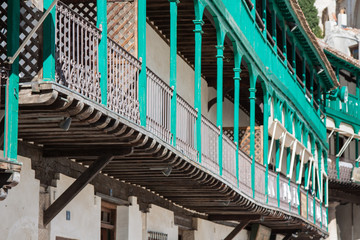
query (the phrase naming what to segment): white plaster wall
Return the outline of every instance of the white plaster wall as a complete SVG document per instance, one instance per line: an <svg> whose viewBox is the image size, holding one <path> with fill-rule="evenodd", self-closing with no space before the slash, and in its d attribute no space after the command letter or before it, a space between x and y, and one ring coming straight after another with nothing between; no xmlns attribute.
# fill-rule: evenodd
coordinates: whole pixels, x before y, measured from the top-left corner
<svg viewBox="0 0 360 240"><path fill-rule="evenodd" d="M201 219L197 219L197 229L194 233L194 239L197 240L216 240L223 239L235 228L213 223L213 222ZM232 239L237 240L248 240L249 238L249 232L246 230L242 230L242 231Z"/></svg>
<svg viewBox="0 0 360 240"><path fill-rule="evenodd" d="M352 217L351 204L348 204L344 205L339 205L336 209L336 214L337 222L339 226L340 230L340 234L341 240L352 240Z"/></svg>
<svg viewBox="0 0 360 240"><path fill-rule="evenodd" d="M55 240L56 236L80 240L96 240L100 239L101 222L101 198L94 195L94 187L89 184L53 219L50 224L50 240ZM50 197L51 204L74 182L74 179L61 174L60 173L60 178L57 182L57 187L49 187ZM66 220L66 211L70 211L70 220Z"/></svg>
<svg viewBox="0 0 360 240"><path fill-rule="evenodd" d="M147 49L147 66L157 75L164 81L168 84L170 84L170 48L166 42L160 37L150 25L147 25L146 32L147 46L146 51ZM194 71L178 54L177 59L177 91L179 95L183 98L192 106L194 106ZM202 114L207 117L207 101L208 97L207 88L207 83L202 77L201 89L202 87Z"/></svg>
<svg viewBox="0 0 360 240"><path fill-rule="evenodd" d="M325 8L328 8L329 20L331 20L335 21L336 17L336 0L316 0L314 4L318 11L319 25L322 30L323 28L323 24L321 20L322 20L322 14Z"/></svg>
<svg viewBox="0 0 360 240"><path fill-rule="evenodd" d="M116 240L143 240L143 225L142 214L137 203L137 197L129 197L130 206L117 206L116 231Z"/></svg>
<svg viewBox="0 0 360 240"><path fill-rule="evenodd" d="M147 231L151 231L163 233L168 235L168 240L177 240L178 238L178 228L174 223L174 214L173 212L155 205L151 205L151 206L148 213L146 213L146 227Z"/></svg>
<svg viewBox="0 0 360 240"><path fill-rule="evenodd" d="M31 161L30 159L18 156L18 160L23 163L20 183L15 187L9 190L7 198L0 202L0 215L2 220L0 226L0 239L7 240L38 240L39 199L39 194L40 186L39 181L35 178L35 174L31 167Z"/></svg>
<svg viewBox="0 0 360 240"><path fill-rule="evenodd" d="M234 105L232 102L225 98L223 102L223 126L226 127L233 127L234 125ZM249 126L250 120L248 115L240 109L239 110L239 126L242 127ZM208 115L209 120L216 125L217 111L217 104L215 103L210 109ZM208 101L216 97L216 89L212 87L208 87Z"/></svg>

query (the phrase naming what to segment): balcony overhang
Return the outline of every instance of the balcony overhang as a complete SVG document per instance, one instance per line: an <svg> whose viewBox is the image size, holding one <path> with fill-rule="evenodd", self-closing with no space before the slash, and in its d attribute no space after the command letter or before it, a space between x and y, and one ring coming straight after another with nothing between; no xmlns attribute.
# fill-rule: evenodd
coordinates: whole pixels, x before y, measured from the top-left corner
<svg viewBox="0 0 360 240"><path fill-rule="evenodd" d="M326 232L298 216L280 210L259 202L241 192L237 187L230 184L225 180L207 169L198 163L187 158L184 154L146 130L130 121L110 111L103 106L81 96L77 93L55 83L43 82L21 85L19 95L19 137L21 141L32 143L42 148L45 157L66 157L84 165L91 165L97 158L105 153L112 153L114 159L102 170L102 174L130 183L142 186L188 209L209 215L223 215L260 214L265 217L260 223L275 229L287 229L292 226L301 226L304 231L316 236L325 236ZM60 118L72 117L71 126L67 132L59 127ZM118 152L125 147L130 147L134 150L124 155ZM164 169L171 168L171 174L164 174ZM37 84L36 91L32 89L32 84Z"/></svg>

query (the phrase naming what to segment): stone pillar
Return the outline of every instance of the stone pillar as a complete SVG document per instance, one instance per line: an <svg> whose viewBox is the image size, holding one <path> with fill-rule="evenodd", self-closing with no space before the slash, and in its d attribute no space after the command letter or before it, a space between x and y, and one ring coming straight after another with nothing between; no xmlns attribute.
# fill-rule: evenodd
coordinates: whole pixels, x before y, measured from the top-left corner
<svg viewBox="0 0 360 240"><path fill-rule="evenodd" d="M129 197L130 206L118 206L116 214L117 215L116 224L116 240L143 240L142 232L143 234L142 227L142 214L137 203L137 197Z"/></svg>
<svg viewBox="0 0 360 240"><path fill-rule="evenodd" d="M337 229L336 212L336 208L339 204L339 202L330 202L328 208L328 217L329 221L328 226L329 238L328 236L327 240L338 240L339 238L338 232Z"/></svg>

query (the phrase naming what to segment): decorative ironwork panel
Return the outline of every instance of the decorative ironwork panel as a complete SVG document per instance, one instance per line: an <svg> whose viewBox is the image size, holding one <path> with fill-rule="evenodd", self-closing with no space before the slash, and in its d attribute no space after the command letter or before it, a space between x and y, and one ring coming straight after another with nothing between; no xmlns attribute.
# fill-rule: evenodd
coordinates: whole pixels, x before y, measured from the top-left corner
<svg viewBox="0 0 360 240"><path fill-rule="evenodd" d="M237 185L236 170L236 145L225 135L223 135L223 176L224 178L235 186Z"/></svg>
<svg viewBox="0 0 360 240"><path fill-rule="evenodd" d="M177 94L177 105L176 138L176 147L191 159L196 161L197 157L197 152L195 148L195 126L197 111L193 108L183 99Z"/></svg>
<svg viewBox="0 0 360 240"><path fill-rule="evenodd" d="M89 22L90 22L94 25L96 25L97 19L97 13L96 0L92 1L89 1L77 3L71 3L70 2L69 7L78 14L84 19Z"/></svg>
<svg viewBox="0 0 360 240"><path fill-rule="evenodd" d="M98 70L98 45L101 32L92 24L83 19L81 16L63 4L58 2L57 11L56 48L56 81L72 90L77 92L90 99L99 103L101 102L100 81L100 74Z"/></svg>
<svg viewBox="0 0 360 240"><path fill-rule="evenodd" d="M108 38L108 93L107 97L109 109L137 123L141 122L140 121L138 95L138 78L141 67L141 62L139 61L114 41Z"/></svg>
<svg viewBox="0 0 360 240"><path fill-rule="evenodd" d="M259 164L255 164L255 199L260 202L264 203L265 201L265 167Z"/></svg>
<svg viewBox="0 0 360 240"><path fill-rule="evenodd" d="M201 137L202 141L201 145L202 159L202 164L210 170L217 174L219 173L218 154L218 138L220 134L220 130L208 120L203 116L202 115L201 122Z"/></svg>
<svg viewBox="0 0 360 240"><path fill-rule="evenodd" d="M152 231L148 231L148 240L168 240L168 234L163 233L159 232Z"/></svg>
<svg viewBox="0 0 360 240"><path fill-rule="evenodd" d="M156 135L165 141L170 143L171 138L170 125L171 105L172 89L154 73L151 70L147 69L147 128Z"/></svg>
<svg viewBox="0 0 360 240"><path fill-rule="evenodd" d="M268 201L269 205L274 206L272 207L276 207L278 206L277 195L277 182L276 177L277 179L276 173L269 171L268 182Z"/></svg>

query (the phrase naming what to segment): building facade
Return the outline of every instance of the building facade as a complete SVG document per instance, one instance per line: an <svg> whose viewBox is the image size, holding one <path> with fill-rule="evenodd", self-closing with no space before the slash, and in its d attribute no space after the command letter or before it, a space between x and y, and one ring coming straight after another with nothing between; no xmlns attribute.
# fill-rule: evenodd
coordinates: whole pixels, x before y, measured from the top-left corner
<svg viewBox="0 0 360 240"><path fill-rule="evenodd" d="M347 106L346 93L330 53L322 48L308 26L296 1L181 0L89 1L85 0L41 1L3 0L0 5L3 30L1 34L1 67L4 147L1 162L1 190L0 215L9 220L0 227L3 239L135 239L321 239L329 236L328 220L329 188L334 187L333 162L338 179L342 176L340 155L330 162L333 149L327 133L333 120L335 137L342 133L331 106Z"/></svg>

